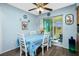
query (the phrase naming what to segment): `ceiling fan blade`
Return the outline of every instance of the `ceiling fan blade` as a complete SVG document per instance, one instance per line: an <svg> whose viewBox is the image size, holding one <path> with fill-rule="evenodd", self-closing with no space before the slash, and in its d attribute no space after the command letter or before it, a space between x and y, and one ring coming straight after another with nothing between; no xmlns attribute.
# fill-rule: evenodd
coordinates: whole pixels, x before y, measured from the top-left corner
<svg viewBox="0 0 79 59"><path fill-rule="evenodd" d="M43 3L44 6L48 4L49 3Z"/></svg>
<svg viewBox="0 0 79 59"><path fill-rule="evenodd" d="M43 12L39 11L39 15L40 14Z"/></svg>
<svg viewBox="0 0 79 59"><path fill-rule="evenodd" d="M52 9L45 7L44 9L51 11L52 11Z"/></svg>
<svg viewBox="0 0 79 59"><path fill-rule="evenodd" d="M38 8L33 8L29 10L27 11L31 11L36 9Z"/></svg>
<svg viewBox="0 0 79 59"><path fill-rule="evenodd" d="M32 3L36 6L39 4L36 3Z"/></svg>

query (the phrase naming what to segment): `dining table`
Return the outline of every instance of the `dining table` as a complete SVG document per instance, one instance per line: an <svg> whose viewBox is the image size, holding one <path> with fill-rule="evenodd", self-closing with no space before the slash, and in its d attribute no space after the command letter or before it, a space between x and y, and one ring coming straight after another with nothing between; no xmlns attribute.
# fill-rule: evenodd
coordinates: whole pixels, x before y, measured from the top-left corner
<svg viewBox="0 0 79 59"><path fill-rule="evenodd" d="M38 48L39 47L42 45L44 34L36 34L30 35L24 34L26 44L27 48L27 52L28 51L30 56L32 56L36 55L36 51ZM19 41L19 37L17 37L17 39L16 44L18 48L20 46ZM52 41L51 37L51 35L48 40L49 42L49 47L51 47L51 39Z"/></svg>

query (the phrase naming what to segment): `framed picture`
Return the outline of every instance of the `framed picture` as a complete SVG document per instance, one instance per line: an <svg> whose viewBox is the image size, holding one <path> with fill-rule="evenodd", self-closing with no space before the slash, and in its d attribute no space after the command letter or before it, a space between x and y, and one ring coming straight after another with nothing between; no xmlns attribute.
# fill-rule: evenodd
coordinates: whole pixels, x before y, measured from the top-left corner
<svg viewBox="0 0 79 59"><path fill-rule="evenodd" d="M69 15L66 15L65 19L65 23L68 25L70 25L74 23L74 16L71 14L67 14Z"/></svg>
<svg viewBox="0 0 79 59"><path fill-rule="evenodd" d="M28 22L26 21L22 21L22 30L27 30Z"/></svg>

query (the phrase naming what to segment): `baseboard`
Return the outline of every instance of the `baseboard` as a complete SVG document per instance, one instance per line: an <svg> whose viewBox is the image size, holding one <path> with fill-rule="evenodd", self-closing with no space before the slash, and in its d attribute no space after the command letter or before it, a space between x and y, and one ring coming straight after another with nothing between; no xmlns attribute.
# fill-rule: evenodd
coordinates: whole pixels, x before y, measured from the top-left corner
<svg viewBox="0 0 79 59"><path fill-rule="evenodd" d="M0 54L1 54L11 51L16 50L20 47L16 48L15 48L4 51L0 52Z"/></svg>
<svg viewBox="0 0 79 59"><path fill-rule="evenodd" d="M51 44L57 46L67 49L69 49L69 48L62 46L64 45L58 45L53 43Z"/></svg>
<svg viewBox="0 0 79 59"><path fill-rule="evenodd" d="M59 43L53 42L52 45L59 46L59 47L63 47L63 45Z"/></svg>

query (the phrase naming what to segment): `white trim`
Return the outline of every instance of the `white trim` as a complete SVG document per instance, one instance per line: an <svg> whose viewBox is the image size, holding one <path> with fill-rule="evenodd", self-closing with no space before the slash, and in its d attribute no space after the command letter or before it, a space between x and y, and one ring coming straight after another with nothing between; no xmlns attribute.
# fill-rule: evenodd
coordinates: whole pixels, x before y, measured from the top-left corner
<svg viewBox="0 0 79 59"><path fill-rule="evenodd" d="M0 54L2 54L9 51L16 49L17 48L11 48L13 49L9 49L5 51L0 52Z"/></svg>
<svg viewBox="0 0 79 59"><path fill-rule="evenodd" d="M63 47L62 43L58 42L53 42L53 45L60 46L58 47Z"/></svg>
<svg viewBox="0 0 79 59"><path fill-rule="evenodd" d="M52 42L52 45L61 47L67 49L69 48L62 46L64 45L60 45L54 44Z"/></svg>

